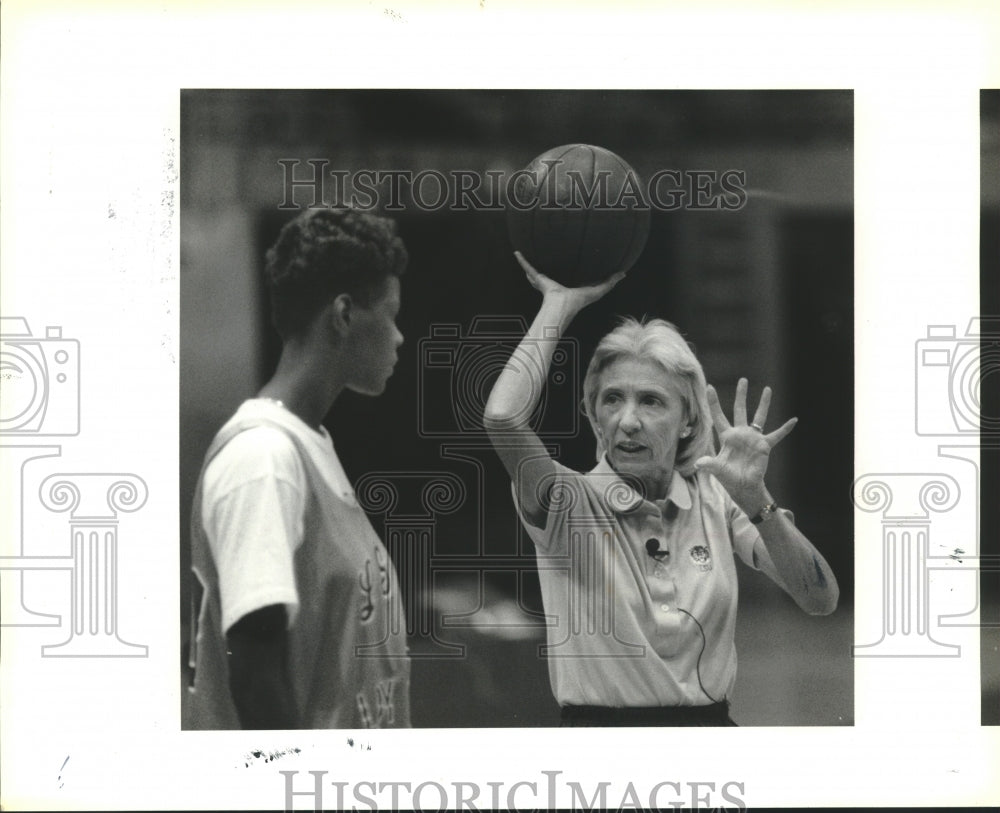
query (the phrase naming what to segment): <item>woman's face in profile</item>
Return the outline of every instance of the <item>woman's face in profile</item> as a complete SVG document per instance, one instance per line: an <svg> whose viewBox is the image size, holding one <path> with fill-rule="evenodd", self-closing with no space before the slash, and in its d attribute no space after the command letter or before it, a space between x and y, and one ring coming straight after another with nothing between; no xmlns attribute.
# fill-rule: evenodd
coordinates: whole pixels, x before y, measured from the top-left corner
<svg viewBox="0 0 1000 813"><path fill-rule="evenodd" d="M676 456L679 439L687 424L686 411L681 388L661 366L652 360L635 358L621 358L611 363L601 374L597 391L595 411L601 441L611 464L618 472L639 477L647 487L647 499L660 499L665 495Z"/></svg>

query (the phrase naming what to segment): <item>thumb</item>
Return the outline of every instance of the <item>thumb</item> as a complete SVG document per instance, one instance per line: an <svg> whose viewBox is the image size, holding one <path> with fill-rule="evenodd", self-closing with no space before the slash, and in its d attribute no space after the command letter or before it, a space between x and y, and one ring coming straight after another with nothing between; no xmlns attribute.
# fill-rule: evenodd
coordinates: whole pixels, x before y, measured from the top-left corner
<svg viewBox="0 0 1000 813"><path fill-rule="evenodd" d="M694 464L696 470L703 470L713 474L718 468L718 464L715 458L711 456L702 456L695 461Z"/></svg>

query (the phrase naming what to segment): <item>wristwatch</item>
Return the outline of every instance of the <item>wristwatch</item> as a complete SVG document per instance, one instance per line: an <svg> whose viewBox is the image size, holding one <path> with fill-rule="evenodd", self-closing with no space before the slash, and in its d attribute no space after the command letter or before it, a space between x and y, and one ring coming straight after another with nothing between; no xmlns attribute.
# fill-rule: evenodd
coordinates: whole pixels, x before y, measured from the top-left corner
<svg viewBox="0 0 1000 813"><path fill-rule="evenodd" d="M750 518L751 523L756 525L768 521L778 509L777 504L772 502L763 506L763 508L754 516Z"/></svg>

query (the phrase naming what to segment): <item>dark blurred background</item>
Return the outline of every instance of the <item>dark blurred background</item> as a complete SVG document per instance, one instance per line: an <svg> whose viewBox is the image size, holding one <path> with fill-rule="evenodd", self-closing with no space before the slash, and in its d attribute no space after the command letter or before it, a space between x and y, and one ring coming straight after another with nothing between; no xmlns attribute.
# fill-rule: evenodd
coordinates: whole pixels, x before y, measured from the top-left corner
<svg viewBox="0 0 1000 813"><path fill-rule="evenodd" d="M853 722L853 530L850 491L853 474L853 103L851 91L414 91L392 90L278 91L187 90L181 94L181 316L180 469L182 616L186 641L189 507L202 456L217 428L269 377L281 348L269 325L260 277L264 253L287 218L284 160L298 159L297 179L310 176L309 159L328 160L327 170L426 170L512 173L555 145L582 142L604 146L626 159L644 179L661 169L746 172L747 203L740 211L654 211L649 244L628 277L609 296L580 315L570 329L560 380L553 380L539 429L563 463L588 470L594 463L594 439L576 409L587 359L619 314L658 316L674 321L693 345L729 412L736 378L749 376L753 404L765 382L775 390L770 422L775 426L795 414L801 422L773 456L768 486L832 565L842 588L840 609L828 618L807 618L773 585L741 566L740 667L732 716L742 724L849 724ZM388 478L401 495L393 510L372 510L372 521L392 550L405 590L413 654L413 719L420 726L554 725L559 717L537 649L544 637L534 557L513 512L508 480L474 419L516 338L505 325L533 317L539 299L512 258L503 211L432 212L410 207L394 213L410 254L399 325L407 339L386 395L374 400L345 393L326 421L346 470L359 489ZM418 492L433 477L443 478L451 496L435 511ZM299 187L293 201L301 207L313 202L313 192Z"/></svg>
<svg viewBox="0 0 1000 813"><path fill-rule="evenodd" d="M1000 324L1000 89L981 90L980 101L981 124L980 233L980 309L982 317L992 317L994 325ZM981 507L979 551L985 562L993 562L992 567L984 565L979 574L981 595L984 599L981 610L981 672L982 702L981 721L983 725L1000 725L1000 565L1000 502L988 497L979 501ZM1000 365L998 359L996 333L984 332L980 345L981 426L996 429L1000 424ZM994 430L992 443L985 444L980 458L981 472L980 495L1000 494L1000 440Z"/></svg>

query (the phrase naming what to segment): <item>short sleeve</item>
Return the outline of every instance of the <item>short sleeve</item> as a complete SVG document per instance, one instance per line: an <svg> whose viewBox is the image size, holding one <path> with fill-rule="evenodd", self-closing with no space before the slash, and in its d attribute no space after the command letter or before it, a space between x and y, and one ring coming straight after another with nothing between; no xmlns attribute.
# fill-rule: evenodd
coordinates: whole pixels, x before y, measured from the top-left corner
<svg viewBox="0 0 1000 813"><path fill-rule="evenodd" d="M511 493L517 515L528 536L539 550L550 554L559 552L568 542L566 527L567 517L573 509L587 501L585 476L554 461L555 473L547 476L541 485L546 491L549 504L544 527L540 528L532 524L525 516L519 501L516 483L511 482Z"/></svg>
<svg viewBox="0 0 1000 813"><path fill-rule="evenodd" d="M202 520L219 579L223 634L239 619L260 608L274 604L285 604L291 625L297 615L299 601L294 572L294 555L303 538L303 517L305 498L305 470L293 442L282 431L268 427L256 427L239 434L222 449L206 469L202 507Z"/></svg>

